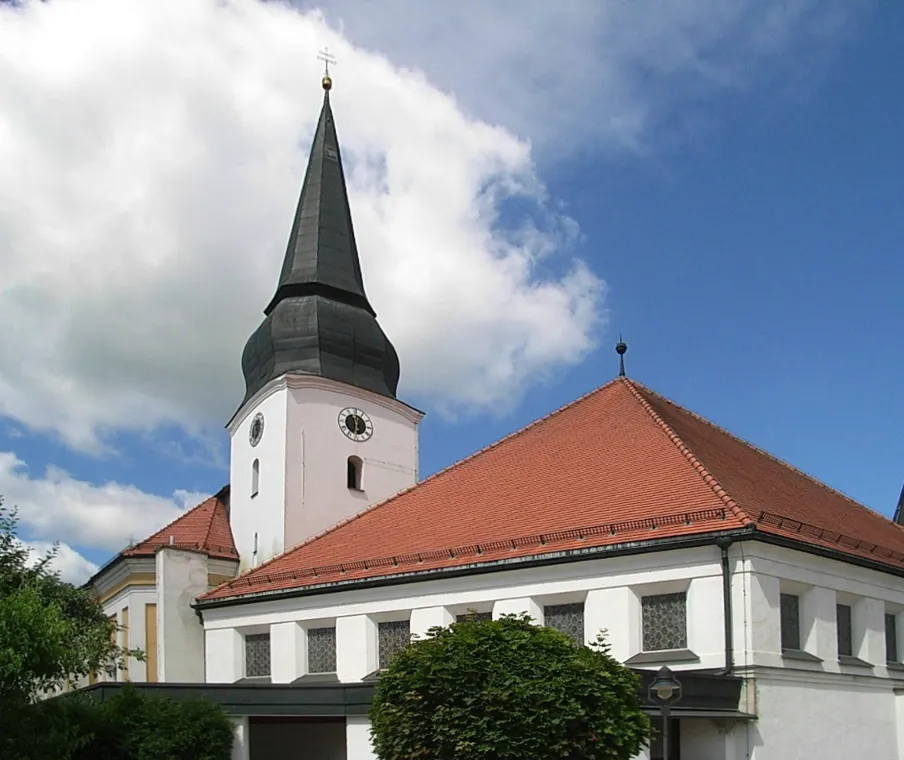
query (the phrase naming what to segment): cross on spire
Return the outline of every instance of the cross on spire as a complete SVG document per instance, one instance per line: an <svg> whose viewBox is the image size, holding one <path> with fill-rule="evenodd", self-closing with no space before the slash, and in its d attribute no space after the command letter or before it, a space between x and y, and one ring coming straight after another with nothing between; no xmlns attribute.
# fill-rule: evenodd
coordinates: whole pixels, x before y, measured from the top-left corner
<svg viewBox="0 0 904 760"><path fill-rule="evenodd" d="M324 62L324 76L329 77L330 74L329 69L330 64L337 65L336 57L329 53L328 47L326 47L319 52L317 58Z"/></svg>

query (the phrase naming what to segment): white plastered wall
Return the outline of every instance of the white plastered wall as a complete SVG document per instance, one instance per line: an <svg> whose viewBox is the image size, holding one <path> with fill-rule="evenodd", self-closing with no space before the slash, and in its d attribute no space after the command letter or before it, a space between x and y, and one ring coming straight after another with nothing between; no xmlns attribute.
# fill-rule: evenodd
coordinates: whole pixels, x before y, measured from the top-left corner
<svg viewBox="0 0 904 760"><path fill-rule="evenodd" d="M256 565L418 482L418 424L424 415L401 402L351 386L313 376L287 375L272 381L245 405L231 423L230 519L243 570ZM354 442L343 434L338 421L341 410L351 407L362 410L372 421L373 433L368 441ZM347 465L349 457L358 457L363 463L360 490L348 488ZM252 447L249 436L252 421L259 412L264 417L264 432L258 444ZM259 463L258 491L252 496L253 465L256 459Z"/></svg>

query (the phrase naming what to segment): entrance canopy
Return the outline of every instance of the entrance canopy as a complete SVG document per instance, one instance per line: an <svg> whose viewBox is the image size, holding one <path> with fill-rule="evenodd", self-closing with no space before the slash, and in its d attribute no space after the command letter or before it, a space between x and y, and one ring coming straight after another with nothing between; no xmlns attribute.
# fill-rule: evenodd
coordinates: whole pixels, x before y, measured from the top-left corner
<svg viewBox="0 0 904 760"><path fill-rule="evenodd" d="M240 716L269 716L328 717L367 716L375 689L375 683L308 683L276 684L240 682L225 684L170 683L97 683L78 692L104 702L129 685L141 692L179 699L204 698L219 704L230 714ZM751 719L756 717L738 710L743 678L693 671L675 673L682 685L682 699L670 710L674 718L720 718ZM648 700L648 688L656 673L652 671L636 670L641 679L640 692L644 710L651 714L659 714L659 707Z"/></svg>

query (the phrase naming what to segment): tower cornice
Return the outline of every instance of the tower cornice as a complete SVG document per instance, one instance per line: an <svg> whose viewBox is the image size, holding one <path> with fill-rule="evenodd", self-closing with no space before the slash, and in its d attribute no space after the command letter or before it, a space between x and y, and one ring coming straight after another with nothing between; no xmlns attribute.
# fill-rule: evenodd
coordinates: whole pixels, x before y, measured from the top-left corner
<svg viewBox="0 0 904 760"><path fill-rule="evenodd" d="M355 398L401 414L406 419L415 424L419 423L425 416L424 412L402 401L369 391L365 389L313 375L297 374L285 374L269 382L246 401L236 412L225 427L230 435L234 435L245 420L264 400L283 390L316 389L336 393L348 398Z"/></svg>

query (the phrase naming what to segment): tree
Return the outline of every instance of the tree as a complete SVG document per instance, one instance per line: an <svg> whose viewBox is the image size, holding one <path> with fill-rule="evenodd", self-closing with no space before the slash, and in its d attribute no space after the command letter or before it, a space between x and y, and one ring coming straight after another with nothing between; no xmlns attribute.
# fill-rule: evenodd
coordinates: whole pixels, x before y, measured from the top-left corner
<svg viewBox="0 0 904 760"><path fill-rule="evenodd" d="M67 681L77 681L92 673L109 671L122 666L125 656L143 658L141 651L124 649L115 642L120 627L105 615L99 602L87 591L63 582L51 566L57 548L33 563L28 549L18 538L16 512L5 509L0 498L0 717L0 757L4 760L95 760L229 760L234 735L231 720L221 707L205 700L180 700L144 695L131 688L103 703L79 694L43 700Z"/></svg>
<svg viewBox="0 0 904 760"><path fill-rule="evenodd" d="M17 512L5 508L0 497L0 711L22 707L62 686L67 681L76 681L94 672L105 672L120 665L125 656L142 657L142 652L122 649L116 642L116 634L120 629L116 622L106 617L101 606L89 592L62 581L51 565L57 550L56 546L38 561L31 563L29 549L17 538Z"/></svg>
<svg viewBox="0 0 904 760"><path fill-rule="evenodd" d="M396 655L377 683L371 714L375 752L381 760L483 760L511 758L521 760L630 760L646 745L650 732L649 721L641 710L638 677L611 656L602 634L591 647L580 646L560 632L533 624L527 615L488 621L466 620L444 628L434 628Z"/></svg>

